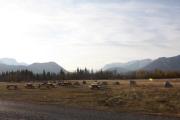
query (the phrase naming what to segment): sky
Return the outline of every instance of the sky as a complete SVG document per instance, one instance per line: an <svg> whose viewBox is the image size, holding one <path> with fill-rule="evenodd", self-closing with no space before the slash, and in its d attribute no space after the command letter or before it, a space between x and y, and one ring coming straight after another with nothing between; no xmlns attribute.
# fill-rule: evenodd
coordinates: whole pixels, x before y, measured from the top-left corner
<svg viewBox="0 0 180 120"><path fill-rule="evenodd" d="M167 56L165 57L174 56L180 54L180 0L0 0L0 58L14 58L21 62L25 62L29 64L36 62L45 62L52 61L56 62L66 69L69 70L73 70L78 67L82 68L86 67L90 69L99 69L106 64L114 62L126 62L132 60L143 59L148 58L155 59L162 56Z"/></svg>

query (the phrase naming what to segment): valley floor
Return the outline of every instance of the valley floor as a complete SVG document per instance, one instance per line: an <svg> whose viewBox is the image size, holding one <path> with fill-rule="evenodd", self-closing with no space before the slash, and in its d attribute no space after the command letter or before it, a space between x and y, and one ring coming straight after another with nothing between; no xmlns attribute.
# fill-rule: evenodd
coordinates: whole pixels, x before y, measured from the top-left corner
<svg viewBox="0 0 180 120"><path fill-rule="evenodd" d="M172 88L165 88L164 85L165 80L156 80L152 81L146 80L136 80L136 86L132 87L129 86L129 81L125 80L105 80L99 82L106 82L106 83L101 90L90 90L89 85L94 81L87 80L85 85L82 80L77 82L81 83L71 86L56 86L56 88L46 89L40 89L36 87L36 89L28 89L24 88L25 82L19 83L8 83L4 82L0 83L0 120L3 117L12 120L16 120L16 116L23 119L23 117L26 119L31 120L30 116L34 116L34 120L36 120L36 115L38 117L42 117L42 120L47 119L49 117L56 120L64 117L64 120L79 120L87 118L87 120L91 119L104 120L112 118L111 120L122 120L120 119L126 120L126 116L130 120L152 120L161 120L161 117L143 115L138 113L158 115L165 116L173 116L180 117L180 79L174 80L169 80L173 86ZM18 90L7 90L6 86L10 84L14 84L18 85ZM166 117L162 117L165 120L171 120L171 118ZM115 82L119 82L119 85L115 84ZM76 81L69 81L74 83L78 81ZM33 83L37 86L38 86L38 83ZM6 101L15 101L13 102L8 102ZM176 120L174 117L172 120ZM54 107L59 106L61 107ZM86 110L91 109L93 110Z"/></svg>

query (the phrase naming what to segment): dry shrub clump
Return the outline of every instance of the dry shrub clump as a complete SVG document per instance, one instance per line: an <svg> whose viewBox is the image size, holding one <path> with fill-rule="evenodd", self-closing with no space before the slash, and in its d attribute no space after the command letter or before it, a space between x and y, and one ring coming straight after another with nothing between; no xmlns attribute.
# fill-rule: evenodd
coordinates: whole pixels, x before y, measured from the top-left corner
<svg viewBox="0 0 180 120"><path fill-rule="evenodd" d="M82 82L83 84L87 84L87 82L85 81Z"/></svg>
<svg viewBox="0 0 180 120"><path fill-rule="evenodd" d="M114 81L114 85L120 85L120 82L116 81L115 83Z"/></svg>
<svg viewBox="0 0 180 120"><path fill-rule="evenodd" d="M100 84L103 85L108 85L108 82L104 81Z"/></svg>
<svg viewBox="0 0 180 120"><path fill-rule="evenodd" d="M73 85L78 86L80 86L80 83L78 81L73 84Z"/></svg>

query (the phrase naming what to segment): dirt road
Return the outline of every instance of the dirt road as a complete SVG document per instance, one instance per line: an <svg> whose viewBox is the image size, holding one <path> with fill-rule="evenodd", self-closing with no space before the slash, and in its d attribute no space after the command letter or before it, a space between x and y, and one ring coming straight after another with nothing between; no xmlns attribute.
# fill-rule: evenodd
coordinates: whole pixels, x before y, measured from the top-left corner
<svg viewBox="0 0 180 120"><path fill-rule="evenodd" d="M28 104L24 103L10 102L0 101L0 120L179 120L180 118L166 117L154 116L137 114L133 113L119 113L107 112L91 110L74 108L64 107L57 106L51 105L44 105Z"/></svg>

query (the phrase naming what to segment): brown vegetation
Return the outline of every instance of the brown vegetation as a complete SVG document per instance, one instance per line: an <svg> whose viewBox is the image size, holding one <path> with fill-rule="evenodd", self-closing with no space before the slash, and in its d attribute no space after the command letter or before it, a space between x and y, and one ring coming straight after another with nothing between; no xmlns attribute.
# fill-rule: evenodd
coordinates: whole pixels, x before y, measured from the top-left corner
<svg viewBox="0 0 180 120"><path fill-rule="evenodd" d="M137 86L136 81L131 80L129 81L130 87L136 87Z"/></svg>
<svg viewBox="0 0 180 120"><path fill-rule="evenodd" d="M27 83L24 87L27 89L35 89L35 86L31 83Z"/></svg>
<svg viewBox="0 0 180 120"><path fill-rule="evenodd" d="M114 85L120 85L120 82L116 81L115 83L114 81Z"/></svg>
<svg viewBox="0 0 180 120"><path fill-rule="evenodd" d="M180 80L169 80L173 87L169 88L164 87L165 80L156 80L152 81L146 80L134 80L139 85L135 87L129 87L129 81L122 80L120 81L121 85L114 85L114 81L107 80L109 81L103 81L108 83L108 89L91 90L89 86L93 85L93 81L86 81L87 85L82 85L78 87L58 86L60 87L49 89L24 89L24 83L17 83L18 91L10 90L12 91L6 90L6 83L0 83L0 98L4 100L20 101L40 103L51 104L60 104L74 106L107 110L120 111L136 112L157 113L176 115L180 114ZM77 81L70 81L66 83L73 83ZM35 83L37 87L39 83ZM82 80L77 82L82 83Z"/></svg>
<svg viewBox="0 0 180 120"><path fill-rule="evenodd" d="M18 88L18 86L13 84L9 85L8 85L5 87L9 90L17 90Z"/></svg>

